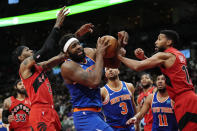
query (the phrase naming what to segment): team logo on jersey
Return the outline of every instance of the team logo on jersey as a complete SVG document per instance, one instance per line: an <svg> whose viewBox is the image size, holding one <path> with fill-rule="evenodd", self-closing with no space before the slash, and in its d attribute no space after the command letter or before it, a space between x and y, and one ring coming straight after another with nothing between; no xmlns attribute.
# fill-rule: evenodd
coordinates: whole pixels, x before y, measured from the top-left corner
<svg viewBox="0 0 197 131"><path fill-rule="evenodd" d="M27 114L29 115L30 109L30 108L25 105L24 105L21 103L19 104L12 109L12 112L15 114L21 110L22 110Z"/></svg>

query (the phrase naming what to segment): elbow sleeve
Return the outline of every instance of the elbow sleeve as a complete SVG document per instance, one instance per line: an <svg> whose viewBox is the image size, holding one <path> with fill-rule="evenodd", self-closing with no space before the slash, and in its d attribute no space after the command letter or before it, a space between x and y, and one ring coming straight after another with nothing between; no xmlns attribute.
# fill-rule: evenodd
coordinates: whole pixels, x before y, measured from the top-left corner
<svg viewBox="0 0 197 131"><path fill-rule="evenodd" d="M10 114L9 110L3 110L2 115L2 119L3 123L8 124L9 122L8 121L8 117Z"/></svg>
<svg viewBox="0 0 197 131"><path fill-rule="evenodd" d="M52 57L58 54L60 50L59 49L58 44L60 37L60 32L58 28L53 28L53 29L45 42L41 49L35 53L33 57L36 62L40 62L44 60L47 60Z"/></svg>

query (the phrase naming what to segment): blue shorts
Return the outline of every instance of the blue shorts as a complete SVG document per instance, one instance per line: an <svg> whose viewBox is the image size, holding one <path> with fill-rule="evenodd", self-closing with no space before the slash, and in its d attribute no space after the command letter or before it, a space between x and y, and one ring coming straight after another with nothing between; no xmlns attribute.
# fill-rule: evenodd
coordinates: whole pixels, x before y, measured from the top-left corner
<svg viewBox="0 0 197 131"><path fill-rule="evenodd" d="M113 131L113 129L103 120L100 112L84 111L77 111L79 112L74 112L73 114L75 129L78 131Z"/></svg>
<svg viewBox="0 0 197 131"><path fill-rule="evenodd" d="M130 126L132 127L122 128L116 128L112 127L114 131L135 131L134 125Z"/></svg>

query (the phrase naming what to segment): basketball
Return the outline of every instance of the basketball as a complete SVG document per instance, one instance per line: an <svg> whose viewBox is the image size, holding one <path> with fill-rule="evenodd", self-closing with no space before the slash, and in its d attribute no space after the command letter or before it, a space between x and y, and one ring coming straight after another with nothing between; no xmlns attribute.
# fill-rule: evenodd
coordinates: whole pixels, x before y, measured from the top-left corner
<svg viewBox="0 0 197 131"><path fill-rule="evenodd" d="M116 55L118 48L119 47L118 42L116 38L112 36L107 35L102 37L103 38L109 39L109 46L106 50L106 52L104 56L104 58L112 58Z"/></svg>

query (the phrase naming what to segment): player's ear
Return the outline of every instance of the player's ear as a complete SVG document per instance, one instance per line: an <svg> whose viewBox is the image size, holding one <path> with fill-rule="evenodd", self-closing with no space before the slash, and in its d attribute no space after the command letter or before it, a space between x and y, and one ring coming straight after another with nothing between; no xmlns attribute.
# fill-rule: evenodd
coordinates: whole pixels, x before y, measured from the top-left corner
<svg viewBox="0 0 197 131"><path fill-rule="evenodd" d="M118 74L120 74L120 72L118 68L117 71L118 69Z"/></svg>
<svg viewBox="0 0 197 131"><path fill-rule="evenodd" d="M19 61L23 61L22 60L24 57L21 55L19 56L18 57Z"/></svg>
<svg viewBox="0 0 197 131"><path fill-rule="evenodd" d="M167 40L167 46L173 45L172 44L173 41L172 40Z"/></svg>
<svg viewBox="0 0 197 131"><path fill-rule="evenodd" d="M14 85L14 89L17 89L16 85Z"/></svg>

